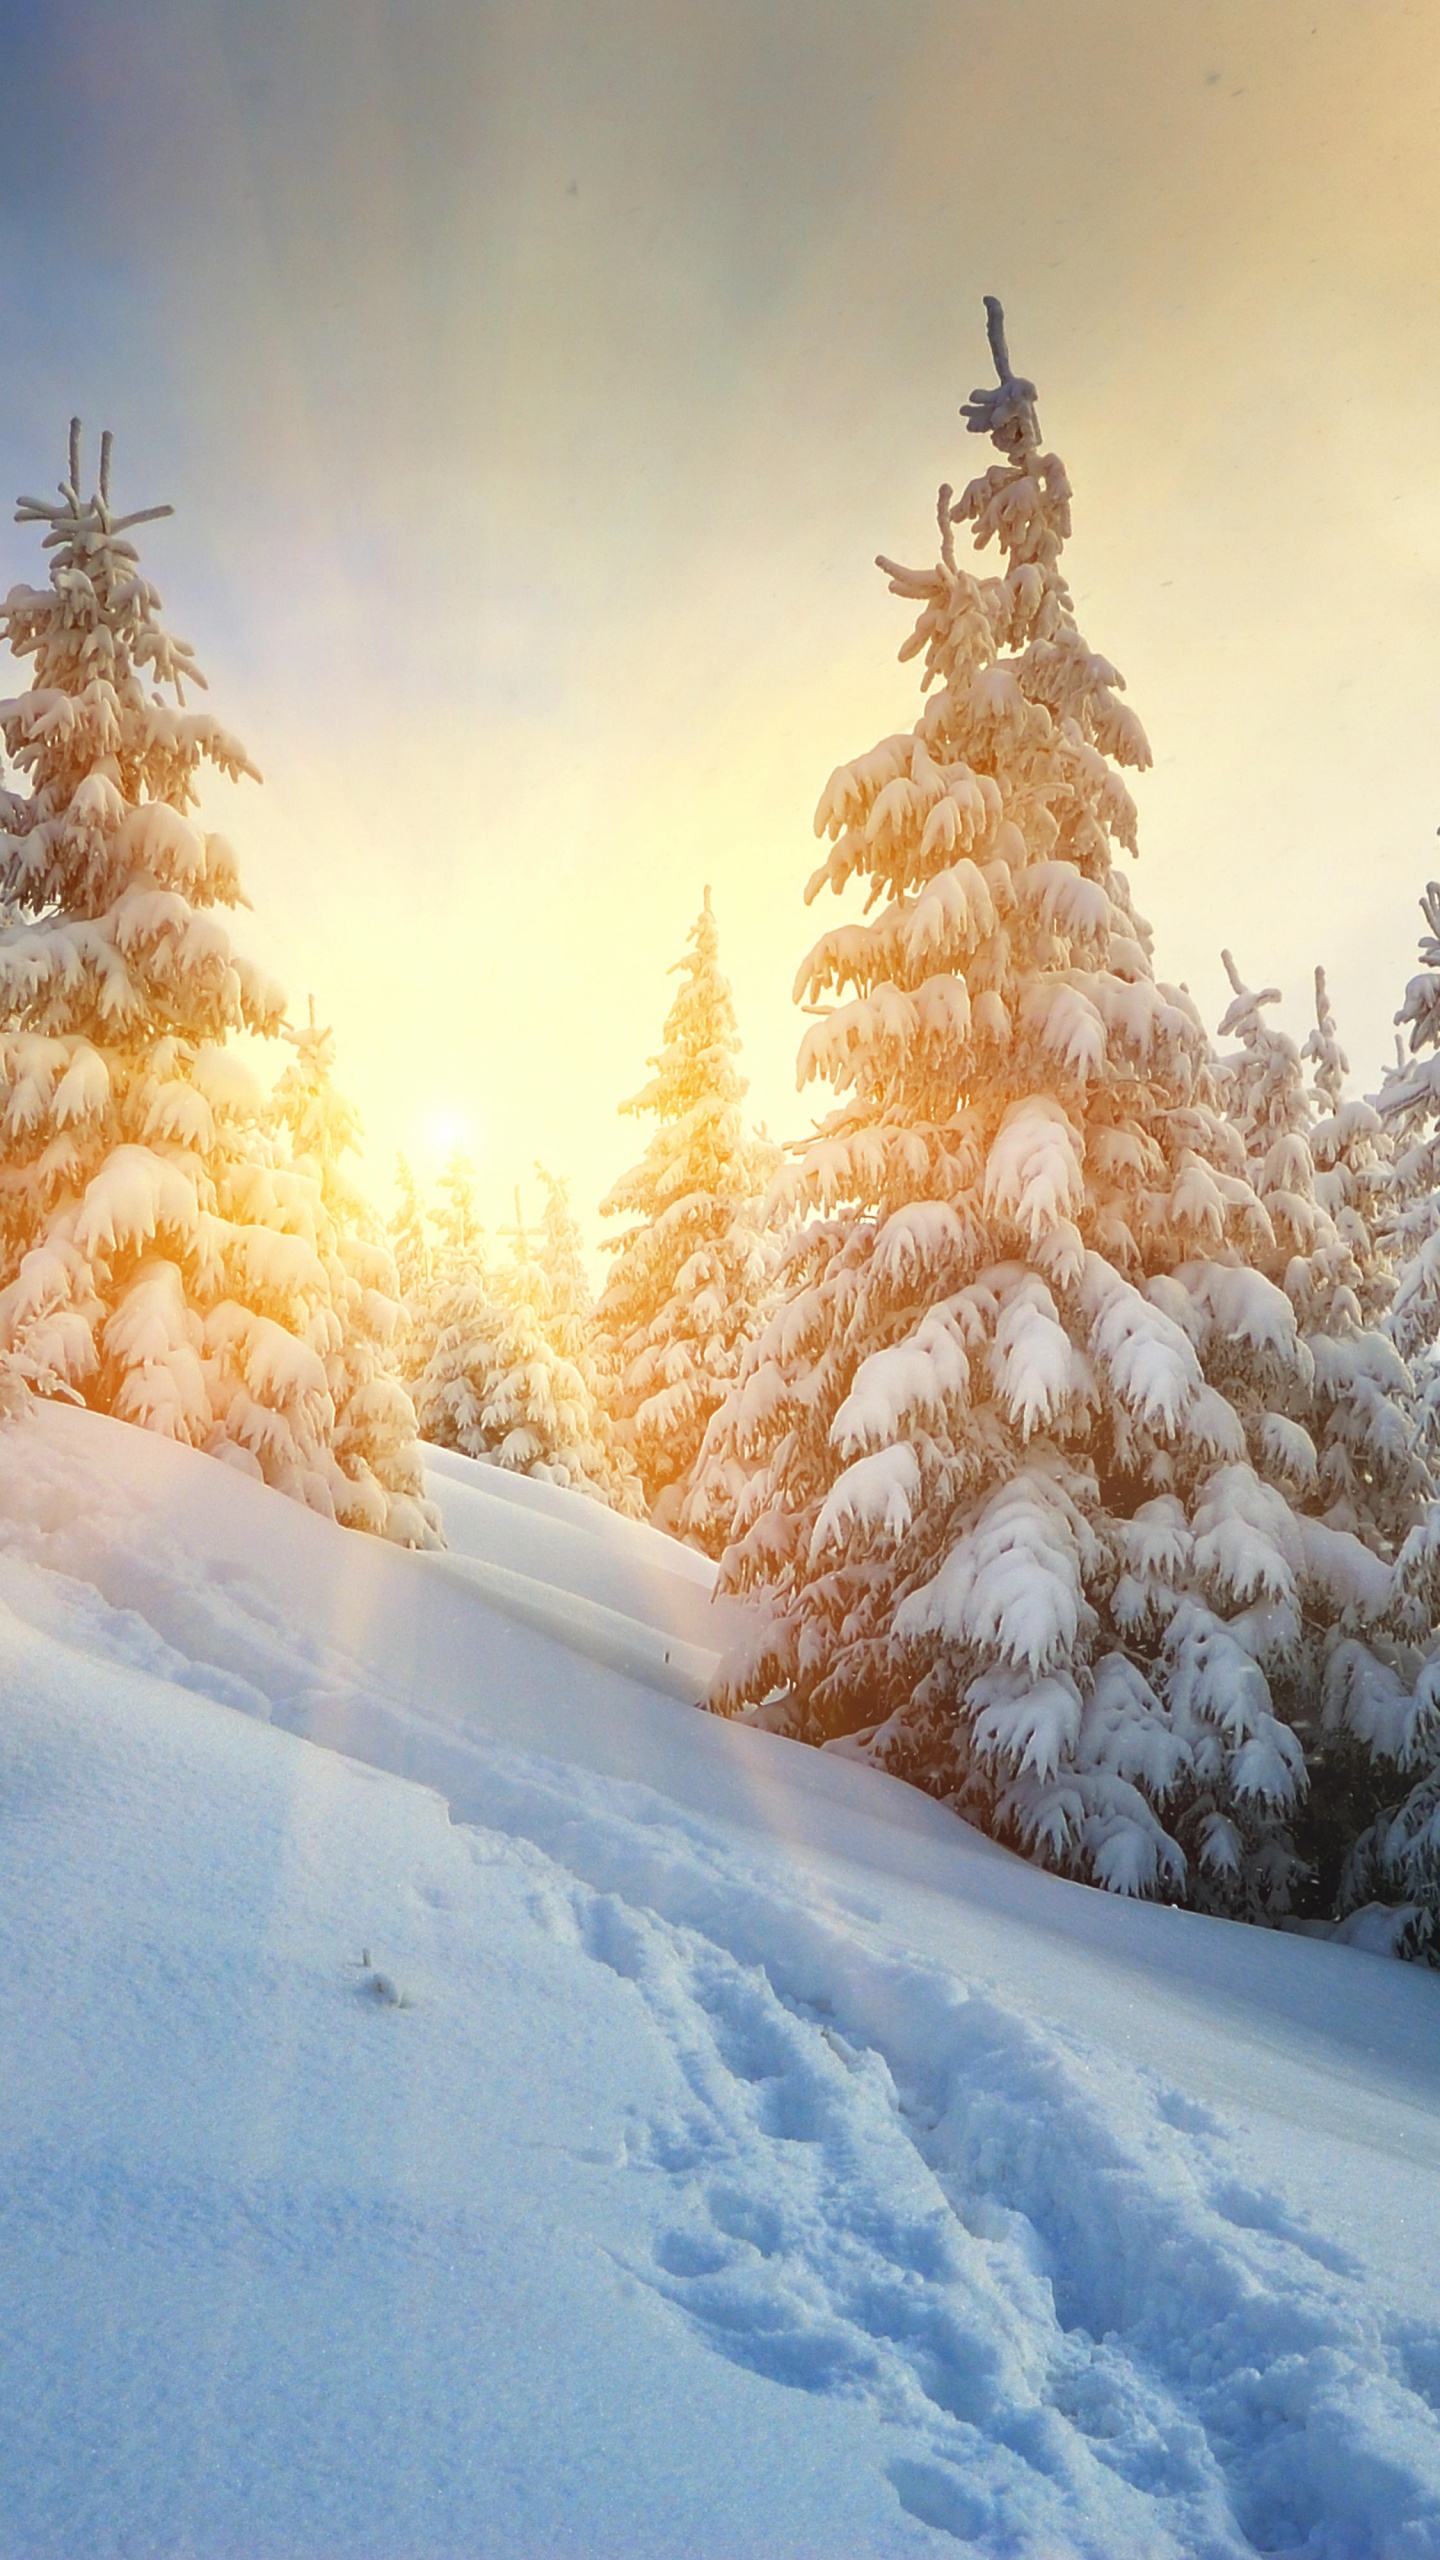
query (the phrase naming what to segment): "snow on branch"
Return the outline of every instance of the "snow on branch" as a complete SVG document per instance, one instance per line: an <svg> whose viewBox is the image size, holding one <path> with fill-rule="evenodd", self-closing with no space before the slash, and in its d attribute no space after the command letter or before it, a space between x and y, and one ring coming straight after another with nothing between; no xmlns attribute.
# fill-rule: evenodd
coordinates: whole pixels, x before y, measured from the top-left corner
<svg viewBox="0 0 1440 2560"><path fill-rule="evenodd" d="M43 521L56 525L78 519L85 511L80 498L83 424L78 417L70 419L66 479L59 484L60 504L22 495L16 502L15 521L20 524ZM102 431L98 489L90 507L100 520L100 530L113 535L137 525L170 517L175 511L170 504L160 504L114 519L109 512L113 430Z"/></svg>
<svg viewBox="0 0 1440 2560"><path fill-rule="evenodd" d="M1036 384L1012 372L1005 330L1003 307L997 297L986 294L987 334L998 380L994 389L977 388L960 410L969 431L988 434L1001 451L1017 462L1039 446Z"/></svg>

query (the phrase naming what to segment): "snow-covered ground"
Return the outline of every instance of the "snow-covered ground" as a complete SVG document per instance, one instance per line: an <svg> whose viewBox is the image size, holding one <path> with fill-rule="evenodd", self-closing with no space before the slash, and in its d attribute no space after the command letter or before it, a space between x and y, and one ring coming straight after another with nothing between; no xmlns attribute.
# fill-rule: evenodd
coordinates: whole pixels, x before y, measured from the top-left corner
<svg viewBox="0 0 1440 2560"><path fill-rule="evenodd" d="M115 2560L855 2560L923 2553L1417 2560L1440 2552L1440 1978L1350 1949L1117 1902L1030 1871L915 1794L860 1767L691 1712L722 1632L703 1561L592 1505L446 1458L435 1469L452 1551L412 1556L331 1527L220 1465L95 1416L48 1406L0 1433L0 2036L0 2553Z"/></svg>

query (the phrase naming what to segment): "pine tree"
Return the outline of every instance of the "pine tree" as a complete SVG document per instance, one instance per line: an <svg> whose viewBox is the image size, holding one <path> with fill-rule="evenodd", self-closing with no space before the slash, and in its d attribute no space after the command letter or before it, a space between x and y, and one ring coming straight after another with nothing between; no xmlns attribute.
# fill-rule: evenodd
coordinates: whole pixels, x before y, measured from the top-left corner
<svg viewBox="0 0 1440 2560"><path fill-rule="evenodd" d="M1420 902L1424 926L1420 947L1421 969L1410 979L1396 1022L1401 1034L1397 1063L1385 1078L1376 1104L1394 1152L1386 1237L1398 1271L1388 1325L1401 1352L1427 1358L1440 1338L1440 882L1430 882Z"/></svg>
<svg viewBox="0 0 1440 2560"><path fill-rule="evenodd" d="M1313 1276L1326 1295L1314 1305L1317 1318L1328 1330L1348 1318L1367 1326L1385 1319L1395 1293L1394 1262L1385 1230L1394 1183L1392 1138L1374 1104L1345 1092L1350 1064L1340 1044L1323 967L1315 971L1316 1024L1307 1037L1303 1055L1313 1063L1316 1116L1308 1134L1316 1173L1316 1196L1334 1223L1341 1261Z"/></svg>
<svg viewBox="0 0 1440 2560"><path fill-rule="evenodd" d="M405 1322L400 1345L400 1372L415 1396L419 1414L419 1385L434 1355L441 1331L441 1313L450 1292L464 1277L484 1265L483 1233L477 1213L474 1168L462 1150L453 1149L437 1180L437 1197L428 1216L406 1157L399 1155L396 1168L402 1198L390 1227L398 1257L403 1253L408 1283L404 1289Z"/></svg>
<svg viewBox="0 0 1440 2560"><path fill-rule="evenodd" d="M796 1165L792 1197L808 1218L786 1260L783 1304L758 1343L725 1418L726 1444L755 1471L721 1581L755 1597L753 1642L716 1690L722 1709L785 1693L765 1718L815 1742L841 1736L1047 1861L1122 1891L1167 1891L1238 1912L1283 1911L1296 1864L1284 1827L1306 1783L1299 1735L1329 1678L1338 1716L1368 1714L1386 1670L1363 1636L1390 1593L1388 1568L1357 1539L1300 1511L1285 1471L1245 1422L1308 1363L1287 1292L1249 1259L1277 1241L1217 1092L1204 1028L1185 991L1160 983L1116 853L1135 848L1135 808L1115 768L1150 761L1115 670L1082 639L1060 563L1071 511L1064 465L1040 446L1033 385L1012 375L998 303L987 305L999 387L974 394L964 416L1003 457L939 510L940 560L930 571L879 564L920 617L901 657L923 654L928 701L918 721L832 776L815 821L831 844L808 894L863 883L871 915L827 932L801 970L801 994L825 1009L801 1045L801 1077L828 1077L841 1097ZM955 524L1002 553L998 574L972 574L954 556Z"/></svg>
<svg viewBox="0 0 1440 2560"><path fill-rule="evenodd" d="M325 1265L333 1312L323 1356L335 1415L333 1442L335 1513L341 1521L410 1545L442 1545L438 1512L426 1500L414 1407L396 1372L396 1353L404 1321L395 1266L374 1212L344 1162L362 1141L358 1114L334 1080L334 1032L316 1023L313 997L306 1027L285 1027L296 1056L276 1084L271 1109L289 1137L291 1166L313 1182L318 1199L316 1245Z"/></svg>
<svg viewBox="0 0 1440 2560"><path fill-rule="evenodd" d="M110 497L110 436L103 438L97 491L83 498L78 422L57 503L22 498L17 520L44 526L50 584L11 590L0 619L15 656L34 662L31 688L0 705L0 731L27 792L5 811L0 993L0 1348L11 1368L46 1388L210 1450L327 1511L335 1501L334 1408L325 1368L338 1317L318 1236L315 1183L285 1160L259 1082L226 1042L233 1032L277 1033L285 1000L271 980L233 950L220 911L244 903L231 848L194 820L199 774L207 763L232 778L255 773L238 742L185 695L204 683L188 646L167 634L127 532L170 509L116 515Z"/></svg>
<svg viewBox="0 0 1440 2560"><path fill-rule="evenodd" d="M440 1242L434 1265L437 1276L445 1278L479 1253L483 1236L476 1203L474 1168L461 1149L455 1148L448 1159L437 1184L442 1196L435 1213Z"/></svg>
<svg viewBox="0 0 1440 2560"><path fill-rule="evenodd" d="M389 1222L398 1286L407 1312L422 1303L432 1283L433 1257L425 1212L414 1170L404 1152L398 1152L396 1160L397 1206Z"/></svg>
<svg viewBox="0 0 1440 2560"><path fill-rule="evenodd" d="M1256 1466L1269 1465L1302 1511L1356 1536L1387 1565L1423 1511L1431 1489L1414 1380L1383 1322L1394 1288L1394 1263L1383 1232L1392 1186L1389 1137L1372 1105L1345 1095L1347 1070L1322 969L1315 975L1316 1021L1303 1050L1264 1018L1278 991L1254 995L1242 985L1228 953L1223 956L1236 996L1220 1032L1239 1031L1243 1046L1220 1072L1247 1147L1251 1175L1273 1225L1274 1243L1259 1265L1285 1288L1298 1320L1297 1358L1267 1380L1263 1403L1237 1396ZM1357 1870L1353 1847L1394 1787L1394 1751L1407 1751L1424 1711L1414 1701L1415 1656L1395 1640L1404 1616L1392 1604L1375 1612L1366 1646L1334 1648L1327 1680L1297 1714L1310 1781L1294 1840L1306 1867L1303 1907L1320 1917L1348 1904ZM1314 1092L1304 1084L1305 1059L1316 1065Z"/></svg>
<svg viewBox="0 0 1440 2560"><path fill-rule="evenodd" d="M1282 1232L1274 1241L1274 1251L1283 1256L1287 1245L1306 1247L1314 1240L1313 1166L1305 1137L1312 1117L1300 1050L1292 1039L1267 1019L1267 1009L1280 1002L1280 990L1272 986L1256 993L1243 983L1228 949L1220 956L1234 995L1218 1029L1221 1040L1237 1034L1242 1046L1233 1058L1217 1061L1217 1080L1273 1226L1278 1213Z"/></svg>
<svg viewBox="0 0 1440 2560"><path fill-rule="evenodd" d="M404 1152L396 1152L397 1204L387 1224L401 1304L401 1317L396 1336L395 1355L398 1374L411 1388L422 1371L434 1346L435 1259L426 1212L414 1170Z"/></svg>
<svg viewBox="0 0 1440 2560"><path fill-rule="evenodd" d="M519 1223L519 1202L517 1194L517 1234L522 1250L526 1282L533 1291L541 1324L560 1354L591 1371L592 1386L598 1381L595 1344L597 1312L585 1265L583 1238L570 1201L568 1184L539 1163L535 1168L545 1191L539 1238L533 1243Z"/></svg>
<svg viewBox="0 0 1440 2560"><path fill-rule="evenodd" d="M737 1471L721 1450L700 1459L707 1428L733 1382L764 1312L776 1257L763 1225L761 1200L778 1166L778 1151L745 1132L740 1109L747 1087L736 1063L740 1046L730 986L719 969L717 931L708 888L685 955L674 967L683 981L667 1016L651 1080L620 1109L653 1116L657 1124L643 1158L620 1179L601 1207L634 1222L604 1247L617 1258L600 1303L599 1318L613 1347L615 1409L633 1452L652 1517L719 1554L730 1533L739 1486Z"/></svg>
<svg viewBox="0 0 1440 2560"><path fill-rule="evenodd" d="M1386 1327L1417 1378L1422 1417L1422 1446L1433 1476L1440 1473L1440 882L1430 882L1422 898L1421 968L1410 981L1396 1020L1402 1031L1396 1062L1375 1101L1391 1152L1383 1232L1397 1271ZM1406 1714L1396 1716L1384 1737L1392 1781L1389 1798L1350 1845L1341 1885L1341 1909L1353 1911L1377 1901L1396 1906L1397 1950L1440 1964L1440 1636L1440 1501L1433 1500L1404 1543L1397 1568L1401 1623L1420 1657Z"/></svg>
<svg viewBox="0 0 1440 2560"><path fill-rule="evenodd" d="M583 1238L571 1205L568 1184L540 1164L536 1165L545 1196L538 1236L526 1231L516 1193L515 1282L551 1348L577 1371L585 1393L587 1473L610 1506L636 1517L644 1514L644 1496L634 1463L612 1415L615 1387L612 1347L601 1331L585 1261Z"/></svg>
<svg viewBox="0 0 1440 2560"><path fill-rule="evenodd" d="M504 1468L577 1490L622 1510L638 1510L638 1491L616 1451L582 1366L559 1351L542 1321L552 1296L549 1278L531 1248L518 1211L509 1264L495 1265L484 1254L468 1166L456 1157L442 1179L447 1198L430 1324L431 1348L414 1388L416 1409L424 1439Z"/></svg>
<svg viewBox="0 0 1440 2560"><path fill-rule="evenodd" d="M1316 972L1317 1022L1303 1052L1264 1016L1279 990L1249 991L1227 951L1222 957L1236 995L1220 1026L1221 1038L1238 1032L1243 1047L1220 1067L1220 1080L1245 1147L1249 1174L1270 1221L1272 1241L1251 1248L1255 1265L1284 1289L1296 1313L1297 1350L1284 1375L1272 1373L1263 1407L1248 1406L1239 1381L1239 1399L1255 1464L1276 1474L1301 1507L1358 1536L1378 1555L1391 1559L1429 1493L1429 1479L1419 1445L1414 1381L1381 1322L1393 1289L1393 1273L1376 1224L1388 1188L1387 1141L1377 1112L1363 1101L1344 1098L1345 1062L1321 969ZM1304 1075L1305 1054L1318 1061L1319 1120Z"/></svg>

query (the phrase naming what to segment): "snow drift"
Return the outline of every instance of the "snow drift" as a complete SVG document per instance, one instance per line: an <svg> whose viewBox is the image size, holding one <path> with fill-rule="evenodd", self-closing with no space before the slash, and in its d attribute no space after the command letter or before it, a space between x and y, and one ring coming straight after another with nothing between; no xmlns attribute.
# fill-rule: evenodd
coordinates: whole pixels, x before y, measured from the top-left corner
<svg viewBox="0 0 1440 2560"><path fill-rule="evenodd" d="M1 2548L22 2554L584 2555L584 2560L813 2560L947 2552L1406 2560L1440 2552L1440 2337L1429 2257L1440 2195L1437 1977L1338 1947L1121 1902L1033 1871L875 1771L691 1712L683 1697L723 1641L705 1562L592 1504L449 1457L433 1474L451 1553L412 1554L346 1533L210 1460L102 1418L51 1405L0 1433L4 1974Z"/></svg>

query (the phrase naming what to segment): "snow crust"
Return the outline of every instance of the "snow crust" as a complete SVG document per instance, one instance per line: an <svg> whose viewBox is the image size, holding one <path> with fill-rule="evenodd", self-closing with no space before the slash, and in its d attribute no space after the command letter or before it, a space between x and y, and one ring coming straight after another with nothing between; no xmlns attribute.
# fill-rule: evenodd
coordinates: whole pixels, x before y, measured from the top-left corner
<svg viewBox="0 0 1440 2560"><path fill-rule="evenodd" d="M3 1932L0 2543L25 2554L582 2556L587 2560L877 2560L890 2554L1419 2560L1440 2552L1440 2335L1432 2266L1440 2203L1440 1980L1362 1951L1113 1898L1032 1870L874 1768L693 1712L674 1693L666 1651L718 1652L706 1560L582 1498L447 1455L431 1476L451 1552L433 1557L353 1536L196 1452L90 1413L46 1405L0 1431L0 1922Z"/></svg>

